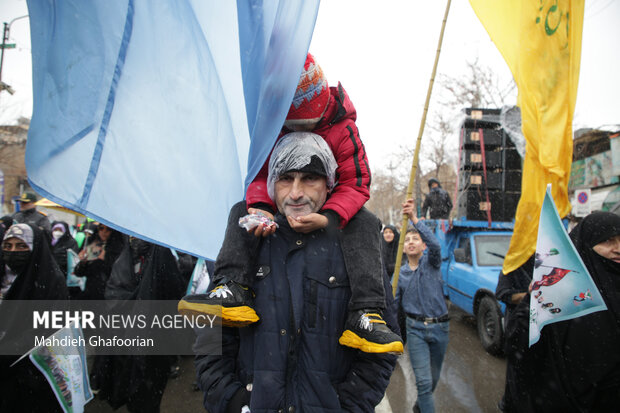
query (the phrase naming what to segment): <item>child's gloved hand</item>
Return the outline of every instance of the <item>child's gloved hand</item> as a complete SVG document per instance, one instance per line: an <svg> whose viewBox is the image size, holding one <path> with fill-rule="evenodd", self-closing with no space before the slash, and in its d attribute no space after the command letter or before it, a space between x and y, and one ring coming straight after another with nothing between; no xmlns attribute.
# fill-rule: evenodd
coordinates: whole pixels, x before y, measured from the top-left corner
<svg viewBox="0 0 620 413"><path fill-rule="evenodd" d="M295 217L287 216L288 223L294 231L302 233L309 233L313 231L327 227L328 223L328 219L326 216L316 213L311 213L307 215L294 218Z"/></svg>
<svg viewBox="0 0 620 413"><path fill-rule="evenodd" d="M249 208L248 210L249 214L239 219L239 225L247 230L248 232L253 234L258 237L262 236L266 237L274 233L277 229L277 225L273 220L273 215L266 211L255 208Z"/></svg>

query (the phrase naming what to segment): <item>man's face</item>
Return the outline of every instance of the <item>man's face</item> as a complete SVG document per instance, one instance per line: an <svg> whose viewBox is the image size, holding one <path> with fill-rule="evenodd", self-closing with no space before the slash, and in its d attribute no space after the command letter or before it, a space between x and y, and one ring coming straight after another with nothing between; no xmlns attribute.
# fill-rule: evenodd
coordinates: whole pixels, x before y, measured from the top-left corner
<svg viewBox="0 0 620 413"><path fill-rule="evenodd" d="M307 215L314 212L318 212L325 202L328 192L326 180L324 176L303 172L287 172L280 176L275 183L275 201L279 211L285 216L289 216L294 218Z"/></svg>
<svg viewBox="0 0 620 413"><path fill-rule="evenodd" d="M27 210L31 209L35 207L35 203L33 202L21 202L20 209L23 210Z"/></svg>
<svg viewBox="0 0 620 413"><path fill-rule="evenodd" d="M417 233L408 232L405 237L404 246L404 250L405 254L409 257L417 257L421 256L423 252L426 248L426 244L422 240L419 234Z"/></svg>

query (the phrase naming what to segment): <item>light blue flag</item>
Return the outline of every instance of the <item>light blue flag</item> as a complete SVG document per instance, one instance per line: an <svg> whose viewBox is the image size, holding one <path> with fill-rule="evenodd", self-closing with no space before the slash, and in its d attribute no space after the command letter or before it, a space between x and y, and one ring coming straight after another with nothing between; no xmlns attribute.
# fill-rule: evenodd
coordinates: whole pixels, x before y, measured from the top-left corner
<svg viewBox="0 0 620 413"><path fill-rule="evenodd" d="M26 152L26 165L30 183L41 195L127 233L204 258L214 258L222 242L229 208L244 197L244 181L250 183L267 158L290 106L309 46L320 0L249 1L183 0L160 2L136 0L77 1L28 0L31 27L34 101Z"/></svg>
<svg viewBox="0 0 620 413"><path fill-rule="evenodd" d="M545 196L540 217L531 295L530 310L529 347L539 341L541 329L548 324L580 317L598 311L602 311L607 309L603 299L563 226L548 187Z"/></svg>

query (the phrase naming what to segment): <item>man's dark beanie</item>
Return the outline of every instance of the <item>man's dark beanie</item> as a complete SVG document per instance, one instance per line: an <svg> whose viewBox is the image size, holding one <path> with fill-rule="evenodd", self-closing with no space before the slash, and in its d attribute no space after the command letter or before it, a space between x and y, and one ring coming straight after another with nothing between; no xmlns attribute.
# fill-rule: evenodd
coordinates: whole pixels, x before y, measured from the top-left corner
<svg viewBox="0 0 620 413"><path fill-rule="evenodd" d="M323 163L318 156L312 155L310 163L306 165L300 169L292 169L284 172L301 172L314 174L322 176L327 176L327 172Z"/></svg>

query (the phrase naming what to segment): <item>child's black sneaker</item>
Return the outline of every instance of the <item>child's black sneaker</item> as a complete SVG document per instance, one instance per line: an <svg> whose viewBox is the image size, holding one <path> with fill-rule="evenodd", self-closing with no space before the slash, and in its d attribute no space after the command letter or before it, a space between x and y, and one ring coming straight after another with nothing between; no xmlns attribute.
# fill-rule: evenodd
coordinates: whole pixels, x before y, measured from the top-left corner
<svg viewBox="0 0 620 413"><path fill-rule="evenodd" d="M233 281L222 281L216 287L204 294L187 295L181 299L178 305L178 313L191 317L202 315L211 315L220 318L223 326L232 327L243 327L260 320L252 306L254 295L251 289Z"/></svg>
<svg viewBox="0 0 620 413"><path fill-rule="evenodd" d="M389 329L382 317L380 310L374 309L365 309L350 313L345 325L345 330L339 340L340 344L346 346L359 349L364 352L371 353L388 353L401 354L403 351L403 344L400 337Z"/></svg>

